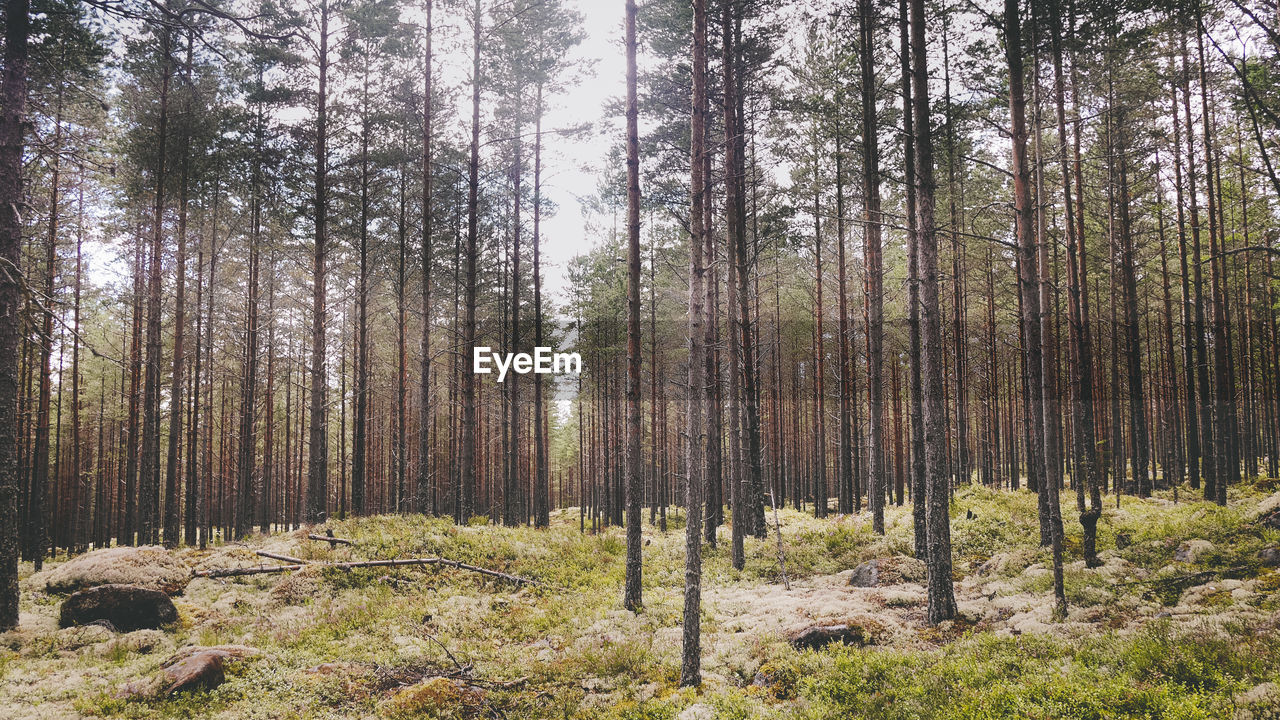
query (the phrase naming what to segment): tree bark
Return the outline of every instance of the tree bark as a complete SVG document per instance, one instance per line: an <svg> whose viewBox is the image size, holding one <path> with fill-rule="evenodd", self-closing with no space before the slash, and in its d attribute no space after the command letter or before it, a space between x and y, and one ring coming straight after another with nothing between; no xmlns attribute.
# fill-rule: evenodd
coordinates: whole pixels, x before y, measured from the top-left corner
<svg viewBox="0 0 1280 720"><path fill-rule="evenodd" d="M938 258L935 219L935 188L928 88L928 66L925 33L926 18L924 0L910 0L913 94L912 103L914 136L916 196L916 241L919 266L919 291L921 311L921 345L920 372L923 391L922 408L924 428L927 547L928 620L932 624L955 618L956 608L952 579L952 558L949 521L949 493L945 449L946 416L945 412L938 278Z"/></svg>
<svg viewBox="0 0 1280 720"><path fill-rule="evenodd" d="M625 42L627 89L626 108L627 222L627 341L626 482L626 567L623 605L627 610L638 611L642 605L642 567L641 508L643 489L643 479L641 463L641 414L640 271L640 198L637 81L636 0L625 0Z"/></svg>
<svg viewBox="0 0 1280 720"><path fill-rule="evenodd" d="M317 95L314 195L315 208L315 229L312 286L311 381L309 441L307 483L306 522L311 523L322 522L326 516L328 504L328 459L326 347L326 277L328 190L327 165L327 108L329 9L328 0L321 0L318 63L319 81Z"/></svg>
<svg viewBox="0 0 1280 720"><path fill-rule="evenodd" d="M873 531L882 536L885 532L884 514L885 496L884 426L883 373L883 260L881 244L880 180L874 61L874 8L872 0L859 0L860 24L860 55L862 94L863 173L864 179L864 261L866 265L866 290L868 317L868 392L869 402L868 493L873 519Z"/></svg>
<svg viewBox="0 0 1280 720"><path fill-rule="evenodd" d="M20 483L17 440L19 383L19 346L22 334L21 308L24 303L20 281L21 274L22 226L21 212L23 201L21 174L27 104L28 39L30 23L28 0L6 0L3 73L0 77L0 260L7 268L0 275L0 631L17 627L19 616L18 560L18 498Z"/></svg>
<svg viewBox="0 0 1280 720"><path fill-rule="evenodd" d="M690 176L691 207L689 217L691 257L689 279L690 283L689 304L687 411L686 480L686 548L683 615L681 687L701 685L700 649L701 545L704 488L703 431L703 395L705 391L705 350L703 346L705 303L703 246L705 239L704 209L707 201L704 172L707 107L706 77L707 71L706 0L693 0L691 147Z"/></svg>

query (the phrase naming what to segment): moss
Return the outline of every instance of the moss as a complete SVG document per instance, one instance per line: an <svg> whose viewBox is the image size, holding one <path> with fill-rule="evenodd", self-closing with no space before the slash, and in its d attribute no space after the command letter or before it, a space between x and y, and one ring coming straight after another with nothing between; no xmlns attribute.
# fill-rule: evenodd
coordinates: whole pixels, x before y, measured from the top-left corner
<svg viewBox="0 0 1280 720"><path fill-rule="evenodd" d="M397 691L381 709L380 714L389 718L470 718L482 716L486 703L483 692L461 681L443 677L434 677Z"/></svg>
<svg viewBox="0 0 1280 720"><path fill-rule="evenodd" d="M576 510L553 513L551 529L455 526L448 520L411 515L353 518L324 525L356 545L331 548L296 534L250 539L244 547L178 552L191 566L233 560L258 547L319 561L436 555L534 578L540 585L524 588L449 567L324 571L223 581L195 580L178 601L184 625L169 635L174 645L248 644L261 649L268 660L244 665L217 691L172 701L124 702L111 697L116 687L153 673L161 657L126 648L77 655L59 651L52 639L57 603L40 594L23 593L24 632L13 641L16 654L0 654L0 718L20 698L69 715L163 718L195 716L224 718L363 717L404 715L397 694L455 666L438 641L485 686L483 702L512 718L670 719L697 701L724 718L971 718L1018 717L1177 718L1224 717L1232 692L1280 679L1273 628L1246 626L1198 630L1124 631L1076 641L1031 635L1003 639L966 620L921 630L917 603L884 599L887 608L873 607L874 596L853 596L837 574L867 559L909 554L913 542L909 507L889 506L884 537L872 534L867 514L821 519L790 509L780 510L788 573L803 597L852 599L849 608L822 621L882 612L899 624L880 646L796 653L775 630L735 620L733 613L768 621L767 612L805 614L804 599L778 606L771 597L778 574L776 536L748 540L745 570L730 568L727 526L704 564L704 690L678 690L684 539L674 512L667 533L645 524L644 611L632 614L619 609L625 544L619 527L580 535ZM1110 568L1127 559L1138 567L1122 571L1077 570L1079 529L1071 496L1065 495L1068 600L1100 630L1142 618L1140 595L1164 584L1151 581L1184 539L1209 539L1216 550L1178 574L1222 569L1202 563L1240 562L1262 609L1280 609L1280 571L1256 566L1256 549L1280 536L1251 522L1258 491L1233 486L1231 507L1125 498L1119 511L1109 505L1099 526L1099 546ZM952 508L956 573L964 576L988 558L1004 558L995 572L972 578L970 589L987 585L1003 599L1026 592L1043 601L1050 579L1021 574L1026 565L1050 560L1038 543L1036 495L959 487ZM465 718L472 708L461 701L438 712ZM1241 607L1197 609L1204 615L1239 615ZM330 674L308 671L327 662L354 669ZM1120 552L1113 549L1121 531L1135 543ZM1167 601L1176 603L1184 588L1173 582ZM592 678L602 684L586 693L582 684Z"/></svg>
<svg viewBox="0 0 1280 720"><path fill-rule="evenodd" d="M811 718L857 717L890 720L920 718L946 720L1015 717L1112 718L1218 718L1231 704L1232 693L1251 686L1280 671L1280 640L1270 633L1249 629L1249 642L1235 642L1236 633L1225 635L1203 631L1176 633L1166 624L1128 638L1111 634L1072 643L1038 638L998 639L988 635L973 637L927 654L838 648L816 662L801 685L802 697L812 702Z"/></svg>

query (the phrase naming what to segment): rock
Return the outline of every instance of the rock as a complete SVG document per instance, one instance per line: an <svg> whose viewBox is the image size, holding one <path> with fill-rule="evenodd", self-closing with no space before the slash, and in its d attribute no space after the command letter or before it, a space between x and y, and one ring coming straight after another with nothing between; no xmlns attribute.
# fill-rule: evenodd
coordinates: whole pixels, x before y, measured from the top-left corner
<svg viewBox="0 0 1280 720"><path fill-rule="evenodd" d="M788 638L791 645L798 650L818 650L828 645L836 643L861 646L873 644L880 629L870 622L864 624L849 623L830 625L814 625L792 632Z"/></svg>
<svg viewBox="0 0 1280 720"><path fill-rule="evenodd" d="M94 587L74 593L62 604L59 620L60 627L83 625L104 619L121 631L128 632L145 628L156 628L177 622L178 614L173 602L162 592L132 585L111 584Z"/></svg>
<svg viewBox="0 0 1280 720"><path fill-rule="evenodd" d="M1188 563L1195 562L1206 554L1214 549L1213 544L1209 541L1198 539L1185 541L1181 544L1175 553L1174 558L1175 562Z"/></svg>
<svg viewBox="0 0 1280 720"><path fill-rule="evenodd" d="M1128 533L1118 532L1115 536L1115 542L1117 550L1123 550L1132 545L1132 541L1131 537Z"/></svg>
<svg viewBox="0 0 1280 720"><path fill-rule="evenodd" d="M168 595L180 594L191 579L191 568L169 552L158 546L141 547L116 547L86 553L41 574L46 592L57 594L70 594L82 589L111 584L126 584L161 591Z"/></svg>
<svg viewBox="0 0 1280 720"><path fill-rule="evenodd" d="M118 696L129 698L167 697L178 693L199 690L210 690L219 686L225 681L225 669L230 662L259 654L256 649L239 646L204 647L194 646L180 650L162 664L161 671L151 678L126 685Z"/></svg>
<svg viewBox="0 0 1280 720"><path fill-rule="evenodd" d="M1280 567L1280 547L1265 548L1258 553L1258 557L1262 564L1267 567Z"/></svg>
<svg viewBox="0 0 1280 720"><path fill-rule="evenodd" d="M1238 695L1233 698L1233 704L1236 709L1232 720L1275 720L1280 719L1280 688L1273 682L1266 682Z"/></svg>
<svg viewBox="0 0 1280 720"><path fill-rule="evenodd" d="M1265 527L1275 530L1280 530L1280 509L1276 509L1264 514L1258 518L1258 523Z"/></svg>
<svg viewBox="0 0 1280 720"><path fill-rule="evenodd" d="M877 587L900 584L905 582L922 583L926 580L926 568L923 562L906 556L892 556L892 557L873 559L856 566L851 574L849 584L855 587Z"/></svg>
<svg viewBox="0 0 1280 720"><path fill-rule="evenodd" d="M714 708L709 705L702 703L696 703L684 709L676 716L676 720L714 720L715 716Z"/></svg>

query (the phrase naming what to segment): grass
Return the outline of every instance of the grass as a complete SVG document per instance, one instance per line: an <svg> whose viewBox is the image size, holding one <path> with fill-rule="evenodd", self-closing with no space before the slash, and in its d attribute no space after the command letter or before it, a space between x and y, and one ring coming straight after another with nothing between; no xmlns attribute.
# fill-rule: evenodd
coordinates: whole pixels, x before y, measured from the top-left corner
<svg viewBox="0 0 1280 720"><path fill-rule="evenodd" d="M497 707L510 718L672 719L695 702L707 705L716 718L1146 718L1207 718L1227 716L1234 697L1262 683L1280 681L1280 634L1272 624L1245 618L1229 592L1210 594L1199 624L1165 621L1130 622L1138 605L1176 605L1184 588L1164 591L1172 597L1151 599L1142 583L1126 584L1078 566L1080 539L1072 495L1065 492L1068 602L1097 611L1092 633L1013 634L974 622L897 634L880 646L796 652L774 631L742 626L704 605L704 686L699 691L678 688L684 540L674 516L667 534L645 524L644 610L636 615L620 609L625 547L620 529L580 535L575 511L554 515L551 529L507 528L414 516L359 518L325 525L357 545L333 548L294 537L253 538L248 544L318 561L437 555L534 579L538 585L524 588L450 568L378 568L194 581L180 600L182 622L150 653L136 653L119 641L72 650L60 649L50 625L59 605L24 583L23 611L36 625L0 640L0 716L19 718L56 708L65 715L133 718L488 717ZM1147 502L1125 497L1119 510L1109 505L1099 528L1099 548L1137 573L1192 573L1230 567L1252 587L1260 612L1280 606L1280 573L1257 566L1256 551L1280 539L1249 521L1264 489L1239 488L1228 508L1161 495ZM1047 567L1048 553L1039 547L1035 495L964 487L954 495L952 535L957 580L996 555L1019 558L988 581L1002 583L1000 592L1047 597L1052 579L1026 565ZM781 511L789 577L803 586L832 587L830 577L870 558L911 553L910 507L890 507L885 537L873 535L867 515L821 520L790 510ZM115 693L122 684L151 675L174 648L187 644L246 644L263 650L263 657L238 663L225 684L210 692L157 701L120 700ZM716 548L705 548L704 592L771 589L779 578L776 539L748 540L745 569L729 566L729 528L722 528ZM248 554L227 545L204 552L182 551L189 562L225 563ZM1192 563L1173 563L1179 543L1207 539L1214 548ZM900 619L922 610L901 594L879 605ZM456 670L455 662L473 669L476 685L459 685L438 675ZM1117 551L1116 536L1130 542Z"/></svg>

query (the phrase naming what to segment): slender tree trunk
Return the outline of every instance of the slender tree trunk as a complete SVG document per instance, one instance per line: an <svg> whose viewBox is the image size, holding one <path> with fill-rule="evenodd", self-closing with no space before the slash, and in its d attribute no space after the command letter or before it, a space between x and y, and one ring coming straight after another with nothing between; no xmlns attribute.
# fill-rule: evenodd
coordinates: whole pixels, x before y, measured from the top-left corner
<svg viewBox="0 0 1280 720"><path fill-rule="evenodd" d="M880 181L874 58L874 8L872 0L860 0L860 62L861 66L864 197L864 259L866 266L866 285L868 316L867 326L869 355L868 377L869 413L868 482L867 487L873 518L873 531L881 535L885 534L884 513L886 479L884 455L885 449L883 383L883 259L881 246Z"/></svg>
<svg viewBox="0 0 1280 720"><path fill-rule="evenodd" d="M627 72L626 124L627 166L627 320L627 395L626 466L626 536L627 548L623 606L635 612L642 606L642 586L641 507L643 488L641 454L641 398L640 287L640 195L636 51L636 0L625 0L625 41Z"/></svg>
<svg viewBox="0 0 1280 720"><path fill-rule="evenodd" d="M327 88L329 64L328 43L329 0L321 0L318 62L319 80L317 98L314 195L315 207L315 225L311 330L311 385L306 517L308 523L322 522L327 516L328 484L327 382L326 359L326 277L328 189L327 139Z"/></svg>
<svg viewBox="0 0 1280 720"><path fill-rule="evenodd" d="M462 347L464 357L470 355L476 341L478 226L480 104L481 0L475 0L472 18L473 30L471 142L469 161L467 210L468 222L464 255L465 270L464 283L464 309ZM460 502L457 513L458 523L467 523L473 511L476 477L476 394L475 375L463 367L460 371L462 399L460 473Z"/></svg>
<svg viewBox="0 0 1280 720"><path fill-rule="evenodd" d="M908 227L908 295L909 358L910 466L910 485L912 501L914 552L916 559L928 560L927 508L926 499L927 491L921 362L919 238L916 162L915 102L913 98L914 69L912 23L923 22L924 9L922 4L917 8L913 2L908 12L908 0L899 0L900 53L902 57L902 82L904 165ZM928 109L927 94L927 58L919 61L926 64L920 92L926 94L923 110L927 124ZM922 27L919 39L919 52L924 53L924 33Z"/></svg>
<svg viewBox="0 0 1280 720"><path fill-rule="evenodd" d="M148 272L147 305L147 325L143 393L143 417L141 473L139 482L140 504L139 536L142 542L150 544L158 540L160 500L160 433L162 329L161 320L161 271L165 205L168 104L172 67L170 30L162 28L160 43L162 73L159 102L159 117L157 131L157 163L155 171L155 197L152 218L152 231Z"/></svg>
<svg viewBox="0 0 1280 720"><path fill-rule="evenodd" d="M1235 391L1230 359L1227 319L1226 259L1221 252L1224 243L1218 217L1222 200L1215 195L1213 181L1215 170L1209 95L1203 37L1207 32L1200 9L1196 7L1196 18L1198 30L1196 35L1200 74L1203 132L1202 137L1205 155L1206 195L1208 203L1210 247L1212 329L1215 389L1213 406L1217 445L1212 447L1216 462L1214 497L1208 498L1225 507L1227 484L1239 481L1239 464L1234 461L1236 445L1235 410Z"/></svg>
<svg viewBox="0 0 1280 720"><path fill-rule="evenodd" d="M255 120L255 155L250 203L250 230L248 240L248 265L244 347L241 370L241 412L239 420L239 449L237 465L237 511L235 521L235 535L238 539L252 530L254 493L256 470L256 422L259 322L259 290L262 219L262 180L261 155L263 149L265 116L263 108L258 107ZM262 87L262 78L259 74L258 84Z"/></svg>
<svg viewBox="0 0 1280 720"><path fill-rule="evenodd" d="M63 92L61 87L57 93L50 173L51 191L42 293L42 306L39 345L40 360L39 383L31 471L27 531L30 558L37 572L42 567L45 553L49 545L48 521L50 514L47 507L50 481L50 415L52 382L51 367L52 362L54 303L56 286L57 250L61 183L60 178L63 123Z"/></svg>
<svg viewBox="0 0 1280 720"><path fill-rule="evenodd" d="M181 509L180 478L184 389L183 375L186 362L184 343L186 326L185 296L189 186L189 162L188 153L189 137L182 137L183 146L180 173L178 235L178 243L175 272L176 280L175 295L173 362L170 399L170 425L167 457L164 526L164 543L166 547L175 547L179 544ZM187 85L183 106L184 115L193 111L191 73L193 62L194 31L188 30L186 59L184 72Z"/></svg>
<svg viewBox="0 0 1280 720"><path fill-rule="evenodd" d="M1205 328L1201 244L1201 228L1196 181L1197 177L1195 155L1194 124L1191 113L1190 71L1185 30L1181 36L1183 110L1186 120L1187 197L1192 235L1192 263L1194 320L1192 329L1195 340L1195 372L1199 403L1200 455L1210 454L1199 470L1204 482L1204 497L1210 501L1216 497L1215 485L1217 474L1216 462L1208 461L1215 456L1213 409L1212 395L1209 384L1207 350L1205 340Z"/></svg>
<svg viewBox="0 0 1280 720"><path fill-rule="evenodd" d="M691 147L691 207L689 217L691 251L688 349L686 503L686 554L684 592L681 687L701 685L700 647L701 579L701 546L705 467L703 459L703 395L705 391L705 351L703 344L706 295L703 282L706 270L702 250L705 239L704 209L707 201L704 171L707 110L707 92L706 88L707 58L706 0L693 0Z"/></svg>
<svg viewBox="0 0 1280 720"><path fill-rule="evenodd" d="M422 270L421 307L422 321L419 441L419 460L415 503L417 512L424 515L433 505L435 479L430 463L432 455L431 432L434 428L434 407L431 389L431 355L433 246L433 169L432 165L433 99L433 56L432 52L434 0L426 0L426 31L423 70L424 74L422 144L422 198L421 203L422 237Z"/></svg>
<svg viewBox="0 0 1280 720"><path fill-rule="evenodd" d="M941 322L938 283L938 259L935 217L935 188L928 94L928 67L925 27L926 21L924 0L910 0L913 94L912 98L917 221L915 236L919 266L919 291L921 311L921 343L920 372L923 391L922 408L924 426L928 591L928 620L932 624L955 618L956 608L952 579L952 560L949 520L949 493L944 440L946 425L942 363Z"/></svg>
<svg viewBox="0 0 1280 720"><path fill-rule="evenodd" d="M21 176L27 101L28 37L30 24L28 0L6 0L3 73L0 77L0 260L11 270L0 274L0 631L17 627L19 616L19 597L18 578L19 536L18 496L21 483L18 462L18 443L19 349L22 333L21 307L24 303L20 283L21 268L23 192Z"/></svg>
<svg viewBox="0 0 1280 720"><path fill-rule="evenodd" d="M1071 352L1073 439L1074 460L1072 481L1077 491L1077 502L1083 533L1083 552L1087 567L1096 567L1100 565L1096 550L1096 532L1101 510L1092 397L1093 387L1093 356L1086 281L1087 267L1083 230L1083 218L1078 218L1073 205L1065 105L1065 79L1063 69L1062 22L1056 3L1050 6L1055 88L1054 86L1064 215L1068 249L1068 309ZM1092 503L1087 511L1084 502L1084 489L1087 484Z"/></svg>
<svg viewBox="0 0 1280 720"><path fill-rule="evenodd" d="M544 338L542 296L541 253L541 224L542 116L544 111L543 94L543 85L540 80L537 87L535 105L535 120L533 226L534 318L535 346L543 346ZM535 453L534 522L536 527L549 527L549 514L551 502L549 468L546 431L548 426L545 414L542 374L534 374L534 421Z"/></svg>

